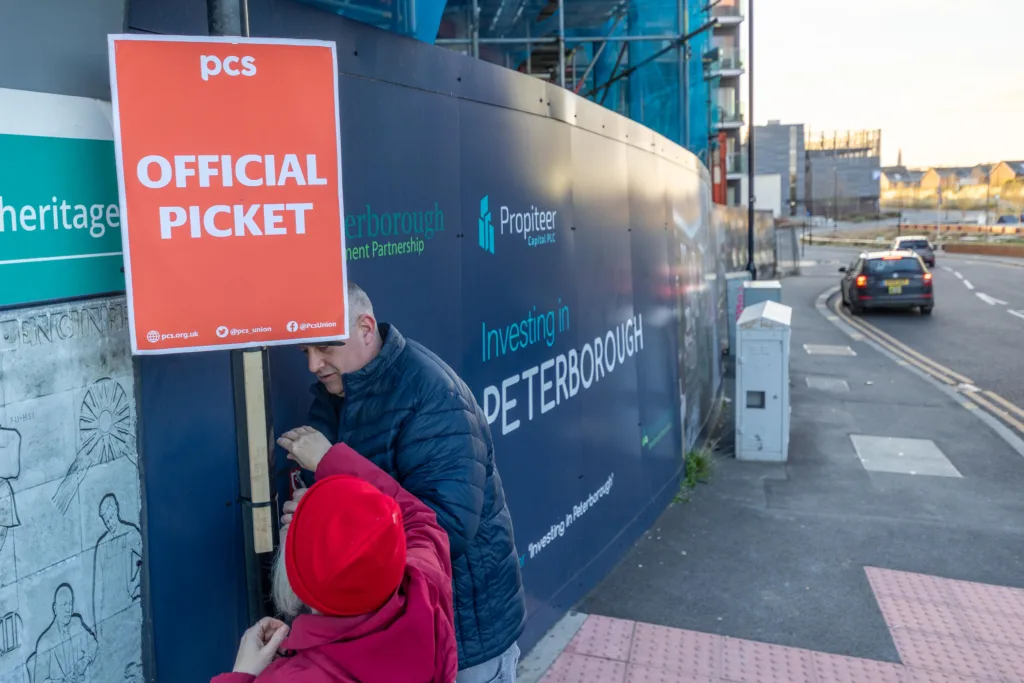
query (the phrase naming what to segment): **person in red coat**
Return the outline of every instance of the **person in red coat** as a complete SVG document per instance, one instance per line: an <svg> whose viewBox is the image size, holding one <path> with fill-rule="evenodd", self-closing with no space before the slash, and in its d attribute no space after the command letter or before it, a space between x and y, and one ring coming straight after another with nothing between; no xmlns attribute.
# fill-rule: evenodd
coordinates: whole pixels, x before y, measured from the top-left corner
<svg viewBox="0 0 1024 683"><path fill-rule="evenodd" d="M334 445L316 468L316 482L300 498L292 514L283 516L283 549L274 562L273 595L276 606L286 618L294 617L291 627L274 618L264 618L243 635L233 672L215 677L212 683L453 683L457 674L457 648L453 623L452 576L448 538L431 510L384 472L344 444Z"/></svg>

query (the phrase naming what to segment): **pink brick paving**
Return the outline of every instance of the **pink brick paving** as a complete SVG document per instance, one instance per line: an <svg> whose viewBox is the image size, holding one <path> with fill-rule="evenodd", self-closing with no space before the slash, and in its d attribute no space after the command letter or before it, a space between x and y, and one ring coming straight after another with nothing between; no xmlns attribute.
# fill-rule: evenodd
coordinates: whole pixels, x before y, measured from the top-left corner
<svg viewBox="0 0 1024 683"><path fill-rule="evenodd" d="M568 647L542 679L540 683L1024 683L1024 589L977 584L912 573L866 567L867 576L903 664L872 661L598 616L589 616Z"/></svg>

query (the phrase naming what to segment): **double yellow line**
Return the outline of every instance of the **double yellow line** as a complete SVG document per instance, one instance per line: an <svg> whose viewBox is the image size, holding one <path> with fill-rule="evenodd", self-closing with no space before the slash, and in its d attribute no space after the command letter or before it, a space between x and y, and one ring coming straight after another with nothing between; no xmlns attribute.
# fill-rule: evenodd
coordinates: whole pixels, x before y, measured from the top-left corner
<svg viewBox="0 0 1024 683"><path fill-rule="evenodd" d="M976 387L971 379L925 356L866 321L852 317L846 313L842 306L841 297L834 297L831 306L837 316L864 337L871 340L898 358L901 363L915 368L936 379L959 390L961 403L969 409L975 410L981 408L1002 420L1024 435L1024 410L996 393Z"/></svg>

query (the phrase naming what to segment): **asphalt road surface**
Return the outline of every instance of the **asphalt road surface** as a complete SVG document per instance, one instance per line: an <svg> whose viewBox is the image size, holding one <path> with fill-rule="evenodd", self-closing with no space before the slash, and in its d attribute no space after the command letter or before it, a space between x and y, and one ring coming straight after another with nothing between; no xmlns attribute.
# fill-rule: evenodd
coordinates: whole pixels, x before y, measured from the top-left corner
<svg viewBox="0 0 1024 683"><path fill-rule="evenodd" d="M929 358L971 379L976 386L996 393L1018 406L1024 408L1024 270L1024 261L1018 265L1011 259L998 260L977 256L946 254L939 252L934 270L935 309L931 318L922 316L917 311L867 312L861 318ZM807 248L804 259L829 262L835 265L846 265L854 259L859 251L830 248ZM836 271L836 285L842 276Z"/></svg>

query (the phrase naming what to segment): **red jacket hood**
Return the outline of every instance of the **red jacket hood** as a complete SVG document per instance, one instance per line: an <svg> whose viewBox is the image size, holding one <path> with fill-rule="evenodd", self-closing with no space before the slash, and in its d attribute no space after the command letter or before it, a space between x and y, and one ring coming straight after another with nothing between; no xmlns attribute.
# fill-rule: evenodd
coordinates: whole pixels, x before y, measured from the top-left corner
<svg viewBox="0 0 1024 683"><path fill-rule="evenodd" d="M377 612L357 617L335 617L304 614L296 618L289 634L279 649L281 655L257 678L244 674L225 674L214 679L213 683L340 683L453 683L457 673L457 653L452 610L451 567L447 535L437 523L434 513L373 464L343 444L333 447L317 469L317 478L339 474L358 476L394 498L402 510L407 546L407 563L402 584L394 596Z"/></svg>
<svg viewBox="0 0 1024 683"><path fill-rule="evenodd" d="M394 597L373 615L345 618L310 615L299 616L293 624L291 632L280 648L282 655L258 679L259 683L306 681L341 683L399 682L404 683L452 683L458 666L449 653L454 644L451 624L440 602L442 597L418 569L408 566L402 586Z"/></svg>

